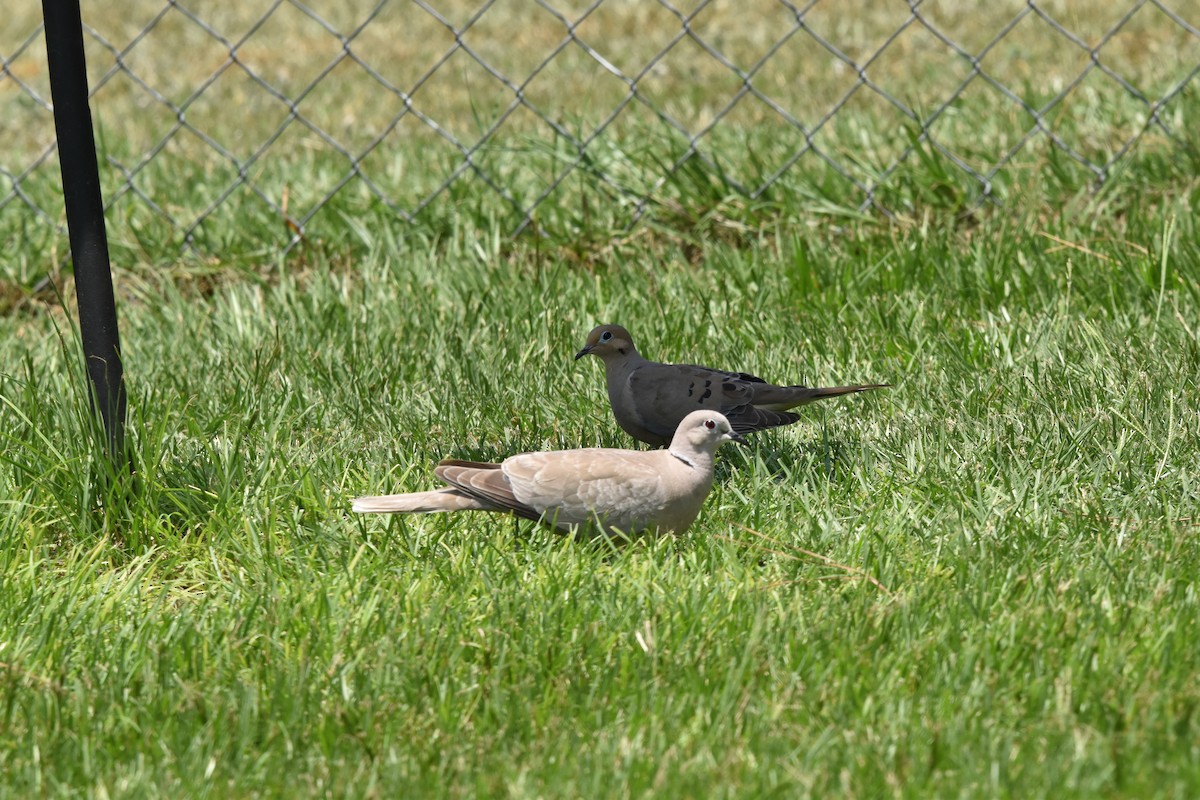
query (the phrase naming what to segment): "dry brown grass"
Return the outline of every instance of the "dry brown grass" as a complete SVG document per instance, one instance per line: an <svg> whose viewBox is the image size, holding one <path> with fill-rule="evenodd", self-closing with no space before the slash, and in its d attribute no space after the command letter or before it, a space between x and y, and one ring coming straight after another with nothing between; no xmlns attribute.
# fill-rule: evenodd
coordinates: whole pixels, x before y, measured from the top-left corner
<svg viewBox="0 0 1200 800"><path fill-rule="evenodd" d="M182 3L229 42L237 42L258 25L230 62L230 50L175 8L164 12L162 0L134 0L115 10L89 9L86 20L98 37L87 37L94 84L114 67L113 49L124 52L122 65L173 104L184 105L189 123L211 134L236 155L246 156L286 119L291 110L256 82L251 73L298 103L300 113L354 152L382 133L403 109L403 101L343 55L341 42L296 7L285 2L263 20L268 4ZM515 100L514 92L460 48L448 27L414 3L390 2L351 43L351 50L397 89L412 93L414 106L465 143L474 142ZM629 78L639 77L639 95L694 132L711 122L742 86L736 74L687 37L659 58L681 28L678 17L659 3L610 0L579 21L584 2L558 4L564 18L576 22L575 35ZM560 18L525 0L499 0L463 36L461 41L514 85L524 85L528 102L550 117L586 131L608 115L628 94L628 86L575 44L567 45L547 68L530 77L569 33ZM804 16L806 26L865 69L870 80L914 109L939 109L971 69L922 23L913 21L906 3L820 2ZM803 32L789 38L754 77L754 85L797 118L812 126L846 97L859 78L852 68ZM1200 42L1154 7L1146 7L1101 50L1103 63L1154 97L1200 63ZM1086 68L1091 56L1031 13L983 59L983 68L1020 94L1045 98L1068 84ZM775 0L715 0L690 21L693 32L741 69L750 70L795 23L790 11ZM96 110L110 143L121 141L134 153L155 145L176 121L173 112L120 70L99 89ZM920 5L921 18L974 54L1027 7L1018 0L985 3L931 2ZM9 80L0 80L0 130L11 152L36 151L49 142L48 116ZM1056 1L1038 5L1085 42L1096 43L1129 8L1130 3ZM371 14L372 2L323 0L309 5L334 28L348 34ZM11 53L40 19L40 7L22 0L0 32L0 52ZM12 75L49 97L41 39L11 65ZM778 114L757 99L747 99L727 119L734 127L776 123ZM879 94L861 90L850 97L849 109L902 119ZM433 2L448 24L462 27L479 9L477 2ZM505 131L549 133L544 121L523 107L505 122ZM977 80L965 95L1009 113L1000 95ZM1112 79L1089 78L1083 91L1120 100L1124 93ZM404 120L393 136L432 136L423 123ZM1200 4L1177 3L1178 14L1198 23ZM332 71L305 95L312 80L333 64ZM216 76L215 82L193 101L193 92ZM181 147L202 146L183 137ZM695 2L678 7L689 14Z"/></svg>

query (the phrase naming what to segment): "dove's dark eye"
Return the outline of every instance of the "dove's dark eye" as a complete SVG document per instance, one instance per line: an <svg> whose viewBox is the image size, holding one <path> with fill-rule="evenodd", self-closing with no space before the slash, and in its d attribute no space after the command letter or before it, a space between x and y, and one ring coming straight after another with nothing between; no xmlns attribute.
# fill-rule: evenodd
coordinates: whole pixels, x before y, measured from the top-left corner
<svg viewBox="0 0 1200 800"><path fill-rule="evenodd" d="M600 342L606 342L612 339L612 333L609 331L604 331L600 337Z"/></svg>
<svg viewBox="0 0 1200 800"><path fill-rule="evenodd" d="M714 420L710 419L705 419L704 425L707 430L713 430L716 428L716 424Z"/></svg>

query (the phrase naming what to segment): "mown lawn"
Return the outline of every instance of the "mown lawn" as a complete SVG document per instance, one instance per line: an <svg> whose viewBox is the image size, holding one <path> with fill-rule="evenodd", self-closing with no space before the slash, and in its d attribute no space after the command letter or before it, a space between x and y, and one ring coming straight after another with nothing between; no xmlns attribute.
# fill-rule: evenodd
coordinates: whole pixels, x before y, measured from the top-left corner
<svg viewBox="0 0 1200 800"><path fill-rule="evenodd" d="M83 408L71 332L59 307L30 304L4 318L0 656L0 760L9 794L194 795L832 796L1192 796L1200 785L1197 498L1200 283L1195 227L1182 202L1120 223L1095 213L1016 223L999 212L969 230L947 224L768 230L730 242L651 235L585 267L521 242L488 249L488 231L437 244L385 236L342 256L298 255L261 272L233 271L202 282L186 271L120 273L136 477L125 496L105 484ZM688 536L609 552L488 514L360 519L346 513L354 494L431 487L430 467L440 457L496 458L527 449L630 444L608 417L598 365L570 359L589 327L603 319L632 326L646 354L737 367L784 380L893 382L893 390L814 406L801 423L724 454L714 494Z"/></svg>
<svg viewBox="0 0 1200 800"><path fill-rule="evenodd" d="M691 166L675 171L634 228L598 174L582 168L519 238L504 203L456 183L440 206L408 223L361 191L335 196L297 246L279 255L283 220L235 197L182 255L178 233L119 206L111 226L128 385L132 475L105 467L78 360L70 272L56 269L66 243L7 209L0 226L0 718L0 796L171 797L1197 797L1200 789L1200 244L1196 139L1142 141L1095 192L1086 169L1048 146L1030 147L997 182L993 200L931 149L916 151L880 190L891 217L860 208L861 197L829 170L796 169L755 199ZM431 488L438 458L494 459L531 449L633 445L610 418L599 364L571 357L597 322L626 324L648 357L739 369L789 383L891 382L894 388L810 406L801 423L722 450L714 493L686 536L618 549L575 542L505 517L475 514L398 518L351 516L352 496ZM746 123L704 141L724 169L752 175L790 151L776 130ZM634 131L597 142L592 156L640 176L679 157L680 142ZM848 111L833 126L865 172L889 162L866 145L902 148L911 136L892 122ZM221 181L167 166L146 168L140 186L166 208L204 208ZM553 144L520 137L479 150L478 163L504 172L524 157L555 163ZM271 167L284 187L336 179L345 165L302 153ZM945 133L956 153L994 152L1023 122ZM442 162L421 173L420 142L397 156L404 182L438 184ZM1112 110L1099 101L1089 113L1053 123L1087 138ZM25 186L47 203L57 190L44 174ZM139 149L115 129L103 147ZM516 175L515 196L537 194Z"/></svg>

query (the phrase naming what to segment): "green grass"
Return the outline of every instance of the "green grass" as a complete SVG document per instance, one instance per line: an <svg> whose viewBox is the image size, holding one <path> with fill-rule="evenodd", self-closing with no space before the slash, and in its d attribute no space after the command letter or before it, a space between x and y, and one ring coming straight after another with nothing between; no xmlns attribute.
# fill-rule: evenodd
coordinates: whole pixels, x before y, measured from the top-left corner
<svg viewBox="0 0 1200 800"><path fill-rule="evenodd" d="M78 361L72 279L56 271L65 242L11 204L0 215L0 795L74 797L1193 797L1200 794L1200 385L1199 140L1145 139L1094 193L1091 173L1057 151L1035 143L995 180L995 204L931 147L920 148L879 190L895 219L858 211L858 191L836 172L807 162L755 197L689 162L657 189L643 224L626 230L630 207L596 171L644 192L685 145L638 118L595 143L587 162L538 213L537 232L511 239L512 208L465 180L410 224L354 186L336 196L285 256L283 222L253 197L237 197L198 232L197 247L181 256L178 232L134 203L120 202L109 219L130 396L130 473L106 465ZM568 540L526 523L484 513L396 518L350 516L354 495L433 488L432 467L442 457L493 459L531 449L632 445L610 419L598 363L570 358L595 323L627 324L646 356L748 370L780 382L892 382L893 389L811 406L798 424L722 451L715 490L686 536L614 550ZM884 167L912 134L876 109L850 108L824 134L862 177ZM792 149L768 123L746 117L706 139L707 154L751 185ZM561 143L518 129L477 159L524 199L563 156ZM938 136L978 167L1023 125L1001 113L980 119L987 97L965 97ZM203 208L228 176L185 160L150 167L138 186L168 209ZM1085 92L1055 128L1089 155L1106 161L1131 109ZM298 205L345 166L299 146L258 175L271 192L288 185ZM412 140L387 151L401 195L438 183L447 164ZM139 153L134 116L115 115L100 144L118 162ZM638 47L639 4L606 4L624 47ZM22 187L40 202L57 203L52 164ZM1132 37L1105 51L1145 66L1157 63ZM673 100L690 114L713 100L694 87ZM1195 93L1182 95L1171 114L1195 112ZM924 63L915 87L943 73ZM517 60L544 43L507 50Z"/></svg>
<svg viewBox="0 0 1200 800"><path fill-rule="evenodd" d="M28 303L3 318L0 598L0 754L6 794L128 796L456 795L569 796L1192 796L1200 785L1197 498L1200 273L1195 222L1169 184L1159 213L1124 216L1110 209L1133 202L1121 189L1044 223L991 214L967 230L934 217L922 228L863 222L837 229L784 226L727 241L655 230L583 265L465 219L461 238L431 242L381 226L344 253L301 253L256 270L144 269L120 272L135 477L125 495L108 486L85 409L71 335L58 306ZM585 332L600 319L632 325L646 354L739 367L780 379L894 382L892 390L812 408L801 423L724 454L716 489L689 535L608 553L493 515L351 518L352 495L433 486L429 468L440 457L496 458L526 449L629 444L608 417L598 365L570 360Z"/></svg>
<svg viewBox="0 0 1200 800"><path fill-rule="evenodd" d="M514 4L482 14L475 0L437 0L434 15L411 3L339 2L312 8L345 42L295 4L166 4L159 0L130 0L118 14L88 9L86 41L101 167L114 251L121 264L171 262L184 246L222 268L232 259L269 259L302 222L311 248L355 238L355 223L373 230L415 217L416 227L438 240L478 225L510 233L527 225L583 259L628 235L635 219L674 229L704 229L715 222L756 229L779 220L852 219L881 208L907 222L927 213L970 215L985 188L959 165L989 177L989 201L1024 210L1060 206L1129 148L1134 159L1170 155L1160 168L1188 182L1200 166L1195 69L1200 53L1192 9L1099 0L935 4L921 8L859 0L805 5L802 14L777 0L665 4L633 2ZM60 181L37 5L18 1L1 33L0 166L13 180L0 187L0 246L13 255L0 263L0 309L40 283L48 266L62 262ZM678 40L683 13L691 35Z"/></svg>

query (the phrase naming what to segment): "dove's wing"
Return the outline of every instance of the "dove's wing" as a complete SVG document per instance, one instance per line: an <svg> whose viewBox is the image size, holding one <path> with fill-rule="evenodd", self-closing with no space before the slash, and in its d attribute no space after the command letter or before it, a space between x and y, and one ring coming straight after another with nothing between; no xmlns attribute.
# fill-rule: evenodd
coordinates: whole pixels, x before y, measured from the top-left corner
<svg viewBox="0 0 1200 800"><path fill-rule="evenodd" d="M578 450L522 454L505 460L503 468L518 502L542 511L546 519L561 525L585 524L597 520L626 531L657 526L660 516L676 497L689 489L674 485L654 454L612 449L591 448Z"/></svg>
<svg viewBox="0 0 1200 800"><path fill-rule="evenodd" d="M440 462L435 469L435 476L459 491L491 507L487 510L506 510L524 518L536 521L542 517L540 511L519 500L514 493L511 485L500 464L447 459Z"/></svg>

